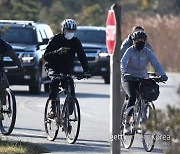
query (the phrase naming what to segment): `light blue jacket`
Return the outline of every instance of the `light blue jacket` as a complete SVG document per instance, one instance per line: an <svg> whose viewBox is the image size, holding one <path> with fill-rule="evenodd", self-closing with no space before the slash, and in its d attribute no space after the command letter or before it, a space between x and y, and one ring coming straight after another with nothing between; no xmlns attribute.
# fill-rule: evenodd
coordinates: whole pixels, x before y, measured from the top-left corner
<svg viewBox="0 0 180 154"><path fill-rule="evenodd" d="M149 62L150 62L153 67L157 73L158 72L161 75L166 75L166 74L163 68L157 59L156 56L153 51L146 47L142 48L144 49L140 51L137 51L134 45L127 49L123 56L121 60L121 74L125 74L126 73L136 77L144 78L148 78L147 70L147 66Z"/></svg>

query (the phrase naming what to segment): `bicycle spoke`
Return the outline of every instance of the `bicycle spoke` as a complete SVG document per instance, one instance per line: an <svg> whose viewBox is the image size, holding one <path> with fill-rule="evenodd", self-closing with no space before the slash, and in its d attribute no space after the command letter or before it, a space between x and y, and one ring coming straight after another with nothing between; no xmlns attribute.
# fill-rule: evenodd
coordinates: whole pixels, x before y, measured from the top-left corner
<svg viewBox="0 0 180 154"><path fill-rule="evenodd" d="M11 89L7 88L4 90L6 91L5 104L2 104L2 113L1 117L2 119L0 125L1 125L0 129L1 129L2 134L7 135L9 135L12 131L14 128L16 117L16 104L15 97Z"/></svg>
<svg viewBox="0 0 180 154"><path fill-rule="evenodd" d="M156 139L155 126L156 128L156 117L154 104L152 102L148 102L146 110L146 118L147 118L145 122L143 128L142 126L142 131L143 141L142 139L143 145L146 151L151 152L154 147Z"/></svg>
<svg viewBox="0 0 180 154"><path fill-rule="evenodd" d="M67 122L67 126L65 130L66 138L68 142L72 144L75 143L75 142L77 139L79 133L80 125L80 110L79 105L77 99L74 99L72 103L74 103L73 106L73 111L71 115L69 115L68 119L66 116L67 121L65 122ZM68 114L65 115L68 116Z"/></svg>
<svg viewBox="0 0 180 154"><path fill-rule="evenodd" d="M122 110L121 120L120 124L121 138L122 145L127 149L128 149L130 148L132 144L134 139L134 135L135 133L133 129L134 125L133 119L131 117L130 121L130 125L132 130L130 134L126 134L122 131L124 131L124 128L126 124L125 120L127 115L126 113L127 105L124 103Z"/></svg>
<svg viewBox="0 0 180 154"><path fill-rule="evenodd" d="M51 141L54 141L56 138L58 133L59 127L57 123L57 117L52 118L54 119L50 118L49 117L50 114L49 114L51 110L50 111L50 107L51 105L49 100L48 100L45 107L44 121L45 129L47 135L47 139Z"/></svg>

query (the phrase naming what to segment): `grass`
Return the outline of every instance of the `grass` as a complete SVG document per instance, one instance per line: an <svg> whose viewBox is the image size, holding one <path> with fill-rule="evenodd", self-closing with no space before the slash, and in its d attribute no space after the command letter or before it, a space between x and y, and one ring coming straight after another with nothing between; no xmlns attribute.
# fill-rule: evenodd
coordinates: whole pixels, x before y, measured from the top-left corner
<svg viewBox="0 0 180 154"><path fill-rule="evenodd" d="M0 154L2 153L5 154L32 154L47 153L48 151L44 148L38 145L37 145L30 143L18 141L8 141L0 140Z"/></svg>

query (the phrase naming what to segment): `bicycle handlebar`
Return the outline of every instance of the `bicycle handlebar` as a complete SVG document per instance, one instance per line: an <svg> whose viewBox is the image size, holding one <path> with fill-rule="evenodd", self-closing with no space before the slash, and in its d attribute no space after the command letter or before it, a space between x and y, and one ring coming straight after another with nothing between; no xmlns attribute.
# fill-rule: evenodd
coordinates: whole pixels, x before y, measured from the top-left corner
<svg viewBox="0 0 180 154"><path fill-rule="evenodd" d="M159 83L160 82L165 83L165 80L164 82L162 78L157 76L156 73L147 73L151 76L155 76L156 77L145 78L135 77L129 74L124 76L127 76L125 78L130 81L140 81L148 79L147 80L149 79L154 80L154 81Z"/></svg>
<svg viewBox="0 0 180 154"><path fill-rule="evenodd" d="M70 78L79 80L83 79L87 78L86 79L88 78L84 75L80 75L72 76L68 74L69 75L59 74L49 74L49 76L58 77L60 79L66 79Z"/></svg>

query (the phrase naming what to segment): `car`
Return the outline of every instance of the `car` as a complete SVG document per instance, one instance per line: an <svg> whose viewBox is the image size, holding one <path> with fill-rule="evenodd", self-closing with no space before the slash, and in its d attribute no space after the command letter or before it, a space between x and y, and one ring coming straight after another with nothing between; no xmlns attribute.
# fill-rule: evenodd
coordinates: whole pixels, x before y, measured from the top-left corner
<svg viewBox="0 0 180 154"><path fill-rule="evenodd" d="M104 80L105 83L108 84L110 83L110 57L107 51L106 40L106 29L105 27L91 26L78 26L75 35L81 42L83 47L89 64L90 70L93 76L101 76ZM75 62L75 66L73 72L74 74L78 74L82 72L83 70L78 59L76 56Z"/></svg>
<svg viewBox="0 0 180 154"><path fill-rule="evenodd" d="M14 70L13 72L14 64L11 58L6 55L5 54L4 61L4 69L9 81L10 85L28 85L29 87L29 92L35 94L39 94L41 90L41 85L44 84L44 87L45 91L49 91L49 82L48 84L49 79L45 71L44 63L45 63L43 56L44 53L49 40L49 39L53 37L53 33L49 25L42 23L37 23L33 21L27 21L5 20L0 20L0 22L1 38L10 43L12 46L21 62L23 69L22 73L16 73Z"/></svg>

